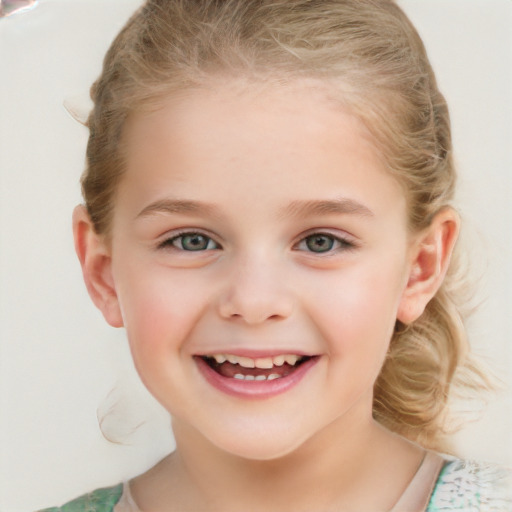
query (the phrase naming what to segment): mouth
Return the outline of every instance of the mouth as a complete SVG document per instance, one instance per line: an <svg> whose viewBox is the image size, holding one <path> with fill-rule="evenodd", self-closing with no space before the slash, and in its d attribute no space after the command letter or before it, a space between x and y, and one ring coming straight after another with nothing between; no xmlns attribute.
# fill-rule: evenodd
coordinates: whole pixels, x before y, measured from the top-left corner
<svg viewBox="0 0 512 512"><path fill-rule="evenodd" d="M283 354L269 357L255 358L245 357L229 354L215 354L213 355L202 356L202 358L210 368L223 377L249 381L269 381L279 379L286 377L295 371L311 357L292 354Z"/></svg>
<svg viewBox="0 0 512 512"><path fill-rule="evenodd" d="M254 358L223 353L195 356L196 361L201 372L210 384L222 391L245 398L264 398L279 394L295 386L308 372L318 360L320 356L312 356L293 354L279 354L279 355Z"/></svg>

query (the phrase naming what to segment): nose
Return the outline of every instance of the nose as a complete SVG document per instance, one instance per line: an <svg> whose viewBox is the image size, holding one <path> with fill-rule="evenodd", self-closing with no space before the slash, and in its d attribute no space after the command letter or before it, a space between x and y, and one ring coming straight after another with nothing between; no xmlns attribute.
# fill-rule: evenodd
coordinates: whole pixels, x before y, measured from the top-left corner
<svg viewBox="0 0 512 512"><path fill-rule="evenodd" d="M290 316L293 310L293 299L289 284L284 273L274 264L263 258L257 258L253 257L239 263L236 267L231 269L225 282L225 286L220 296L218 308L220 316L226 319L242 322L252 326L268 321L283 320Z"/></svg>

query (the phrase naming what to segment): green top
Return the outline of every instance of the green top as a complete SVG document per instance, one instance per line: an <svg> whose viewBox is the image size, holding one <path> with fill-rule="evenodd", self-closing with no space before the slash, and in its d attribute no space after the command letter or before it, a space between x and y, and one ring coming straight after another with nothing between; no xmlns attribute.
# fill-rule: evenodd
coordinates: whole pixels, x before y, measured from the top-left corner
<svg viewBox="0 0 512 512"><path fill-rule="evenodd" d="M51 508L39 511L42 512L112 512L113 508L121 498L123 490L123 484L118 485L113 487L98 489L90 493L84 495L72 501L67 503L60 507Z"/></svg>
<svg viewBox="0 0 512 512"><path fill-rule="evenodd" d="M495 466L460 460L446 461L438 477L427 508L426 512L499 512L512 511L512 472ZM100 489L82 496L60 507L46 509L38 512L111 512L122 496L123 483L113 487Z"/></svg>

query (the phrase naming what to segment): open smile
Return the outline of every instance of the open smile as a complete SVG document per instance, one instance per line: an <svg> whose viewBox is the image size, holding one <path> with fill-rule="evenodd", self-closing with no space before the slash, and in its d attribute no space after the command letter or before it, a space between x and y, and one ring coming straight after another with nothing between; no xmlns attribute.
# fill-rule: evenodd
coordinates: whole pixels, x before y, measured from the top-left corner
<svg viewBox="0 0 512 512"><path fill-rule="evenodd" d="M271 356L254 358L229 354L212 354L194 357L198 367L209 383L218 389L229 394L243 396L247 398L266 398L286 391L299 382L304 376L318 361L319 356L309 356L293 354L282 354Z"/></svg>

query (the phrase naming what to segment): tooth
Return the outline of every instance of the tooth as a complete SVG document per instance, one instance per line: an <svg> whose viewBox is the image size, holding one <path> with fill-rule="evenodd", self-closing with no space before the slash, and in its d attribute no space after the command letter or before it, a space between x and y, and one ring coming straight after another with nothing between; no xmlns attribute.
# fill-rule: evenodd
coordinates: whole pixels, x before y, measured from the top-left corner
<svg viewBox="0 0 512 512"><path fill-rule="evenodd" d="M217 354L213 356L213 357L218 364L222 364L223 363L227 360L225 356L222 354Z"/></svg>
<svg viewBox="0 0 512 512"><path fill-rule="evenodd" d="M292 366L295 365L298 360L299 360L299 356L295 355L285 355L284 358L287 363Z"/></svg>
<svg viewBox="0 0 512 512"><path fill-rule="evenodd" d="M245 357L238 357L238 364L243 367L248 368L254 368L255 366L255 362L253 359Z"/></svg>
<svg viewBox="0 0 512 512"><path fill-rule="evenodd" d="M255 360L255 365L257 368L264 369L271 369L273 366L273 362L272 358L259 358Z"/></svg>
<svg viewBox="0 0 512 512"><path fill-rule="evenodd" d="M266 380L266 376L264 375L259 375L255 377L255 380L258 381Z"/></svg>
<svg viewBox="0 0 512 512"><path fill-rule="evenodd" d="M232 364L237 364L239 359L237 356L231 355L227 354L229 355L226 355L226 359Z"/></svg>
<svg viewBox="0 0 512 512"><path fill-rule="evenodd" d="M285 356L283 355L278 355L280 356L275 356L273 359L273 364L277 366L281 366L284 364L285 360Z"/></svg>
<svg viewBox="0 0 512 512"><path fill-rule="evenodd" d="M268 374L267 380L274 380L280 378L280 375L278 374L270 374L269 376Z"/></svg>
<svg viewBox="0 0 512 512"><path fill-rule="evenodd" d="M252 381L255 380L255 376L251 375L247 375L243 378L248 381Z"/></svg>
<svg viewBox="0 0 512 512"><path fill-rule="evenodd" d="M234 378L240 380L244 380L245 378L243 374L238 374L238 373L234 375Z"/></svg>

